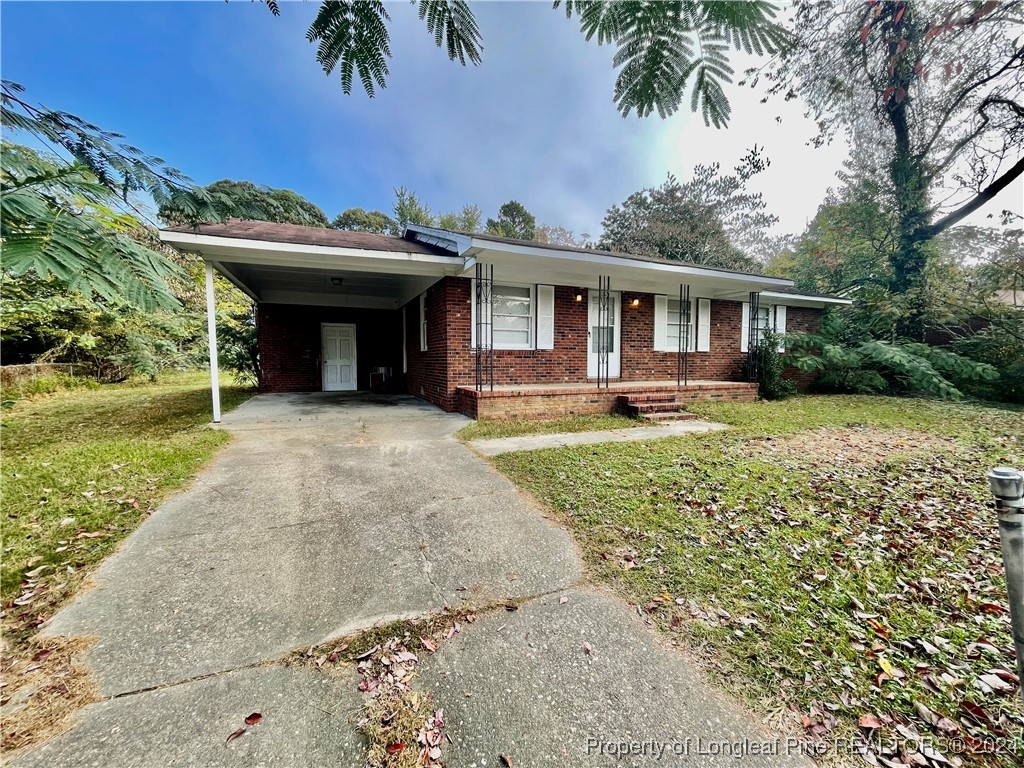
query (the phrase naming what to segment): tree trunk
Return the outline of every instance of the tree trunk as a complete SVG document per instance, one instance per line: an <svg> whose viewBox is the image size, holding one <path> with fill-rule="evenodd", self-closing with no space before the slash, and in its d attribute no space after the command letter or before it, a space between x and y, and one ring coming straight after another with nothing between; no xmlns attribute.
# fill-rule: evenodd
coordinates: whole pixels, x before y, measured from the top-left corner
<svg viewBox="0 0 1024 768"><path fill-rule="evenodd" d="M901 298L903 306L895 329L898 336L919 341L923 340L926 303L924 285L928 253L926 246L928 238L926 229L931 222L928 200L928 179L923 159L913 153L907 112L911 86L916 78L913 66L915 56L897 54L893 59L890 95L887 100L887 115L893 131L894 153L889 170L895 198L898 232L896 246L890 257L892 271L890 293ZM920 38L912 6L906 5L899 28L900 36L912 46Z"/></svg>

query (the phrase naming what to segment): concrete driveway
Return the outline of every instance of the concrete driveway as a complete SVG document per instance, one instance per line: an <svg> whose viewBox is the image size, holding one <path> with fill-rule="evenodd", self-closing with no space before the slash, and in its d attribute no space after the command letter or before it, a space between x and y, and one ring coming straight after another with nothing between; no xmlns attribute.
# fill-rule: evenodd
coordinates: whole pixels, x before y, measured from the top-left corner
<svg viewBox="0 0 1024 768"><path fill-rule="evenodd" d="M363 704L354 679L279 663L291 652L392 618L413 616L463 603L485 604L512 598L534 598L514 613L499 612L476 622L423 665L423 684L451 714L449 767L496 765L499 753L515 753L517 766L618 765L593 737L612 742L628 738L769 738L742 709L709 690L694 667L658 642L632 611L616 599L582 585L582 565L568 533L545 518L542 510L451 435L467 421L409 397L314 394L258 396L226 416L224 424L236 437L189 489L166 502L97 572L95 586L54 618L44 632L98 637L87 657L106 699L82 710L73 729L17 759L20 766L363 766L366 749L355 728ZM263 713L263 723L227 747L224 740L252 710ZM735 764L735 759L692 758L677 764ZM798 762L785 757L747 761L757 765Z"/></svg>

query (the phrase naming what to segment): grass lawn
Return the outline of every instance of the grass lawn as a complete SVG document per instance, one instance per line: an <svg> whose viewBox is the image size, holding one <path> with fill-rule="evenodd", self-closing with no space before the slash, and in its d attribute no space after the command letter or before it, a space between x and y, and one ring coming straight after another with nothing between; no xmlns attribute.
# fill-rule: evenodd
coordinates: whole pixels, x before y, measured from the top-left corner
<svg viewBox="0 0 1024 768"><path fill-rule="evenodd" d="M656 422L646 422L622 415L610 414L609 415L577 416L543 420L531 420L475 421L459 430L456 436L463 440L487 439L539 434L573 433L578 432L631 428L642 426L656 426Z"/></svg>
<svg viewBox="0 0 1024 768"><path fill-rule="evenodd" d="M122 384L64 391L36 400L20 400L2 413L3 547L0 588L3 603L2 626L7 651L23 647L36 628L75 593L85 578L169 494L183 486L230 436L224 432L210 429L211 407L206 375L202 374L166 375L160 383ZM234 407L252 394L244 388L227 386L221 391L224 410Z"/></svg>
<svg viewBox="0 0 1024 768"><path fill-rule="evenodd" d="M892 398L804 397L777 403L695 404L690 410L735 427L726 432L626 444L584 446L500 455L494 460L499 468L558 512L582 544L592 572L641 607L656 624L705 659L712 676L766 714L786 721L821 743L870 735L877 746L897 740L894 752L878 747L873 765L942 763L929 748L965 765L1020 765L1022 718L995 517L984 475L992 465L1024 465L1024 412Z"/></svg>

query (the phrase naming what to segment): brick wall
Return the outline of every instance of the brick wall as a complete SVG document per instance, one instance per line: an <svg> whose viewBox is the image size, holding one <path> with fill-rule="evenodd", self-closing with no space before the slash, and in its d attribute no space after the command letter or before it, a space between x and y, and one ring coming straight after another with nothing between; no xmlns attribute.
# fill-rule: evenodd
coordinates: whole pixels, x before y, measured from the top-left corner
<svg viewBox="0 0 1024 768"><path fill-rule="evenodd" d="M389 366L397 377L401 375L401 336L400 313L395 310L383 310L265 304L260 303L257 308L258 338L261 369L260 392L318 391L322 390L321 349L321 323L354 323L356 327L357 367L357 385L359 389L369 389L369 372L374 367Z"/></svg>
<svg viewBox="0 0 1024 768"><path fill-rule="evenodd" d="M421 351L420 332L420 306L418 297L405 305L406 321L406 349L408 362L407 389L408 393L427 400L448 411L454 410L454 388L448 380L448 358L451 345L450 328L454 326L457 333L459 322L454 305L462 299L458 294L459 286L447 278L426 289L427 351Z"/></svg>
<svg viewBox="0 0 1024 768"><path fill-rule="evenodd" d="M787 333L810 333L815 334L820 333L823 311L818 309L799 307L787 307L786 320L786 327ZM783 377L794 382L799 390L804 391L810 387L815 378L815 373L802 371L796 368L791 367L784 370Z"/></svg>
<svg viewBox="0 0 1024 768"><path fill-rule="evenodd" d="M623 292L621 368L622 380L655 380L676 379L678 352L658 352L653 350L654 336L654 304L653 295ZM728 381L741 379L746 356L740 349L740 335L742 307L741 302L712 300L710 316L710 352L688 352L689 379ZM634 299L639 301L638 306L631 306Z"/></svg>

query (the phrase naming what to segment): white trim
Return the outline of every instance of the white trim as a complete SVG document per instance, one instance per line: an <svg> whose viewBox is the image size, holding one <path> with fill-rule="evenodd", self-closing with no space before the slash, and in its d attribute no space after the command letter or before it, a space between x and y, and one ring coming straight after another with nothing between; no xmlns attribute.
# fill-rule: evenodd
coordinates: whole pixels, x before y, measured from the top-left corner
<svg viewBox="0 0 1024 768"><path fill-rule="evenodd" d="M355 323L335 323L321 322L321 391L353 391L358 389L357 341L357 328ZM336 389L327 389L326 382L326 365L327 361L324 352L324 329L328 327L352 328L352 387L340 387Z"/></svg>
<svg viewBox="0 0 1024 768"><path fill-rule="evenodd" d="M307 260L321 263L339 258L371 259L414 264L427 264L463 268L465 260L461 257L398 251L388 251L249 239L160 230L160 240L175 246L216 248L231 252L235 250L248 253L238 255L257 255L250 252L265 252L306 256ZM230 259L220 259L224 261L237 261L241 263L259 263Z"/></svg>
<svg viewBox="0 0 1024 768"><path fill-rule="evenodd" d="M615 352L609 354L609 379L621 379L621 364L622 344L621 323L623 310L622 301L622 293L618 291L611 291L610 295L613 299L616 310L613 327L613 333ZM597 353L592 352L592 332L593 324L591 320L592 309L599 295L598 291L588 289L587 332L587 372L588 378L595 378L597 374Z"/></svg>
<svg viewBox="0 0 1024 768"><path fill-rule="evenodd" d="M536 287L536 309L535 313L536 319L535 345L537 350L554 350L555 310L555 286L542 284Z"/></svg>
<svg viewBox="0 0 1024 768"><path fill-rule="evenodd" d="M781 352L785 352L785 337L786 329L787 309L785 305L781 304L774 305L773 325L773 329L780 337L777 351Z"/></svg>
<svg viewBox="0 0 1024 768"><path fill-rule="evenodd" d="M711 300L706 298L697 298L697 304L698 308L696 326L696 352L710 352L710 346L711 304Z"/></svg>
<svg viewBox="0 0 1024 768"><path fill-rule="evenodd" d="M213 423L221 423L220 387L219 382L219 360L216 327L216 309L214 283L214 271L213 264L207 260L205 264L205 285L209 357Z"/></svg>
<svg viewBox="0 0 1024 768"><path fill-rule="evenodd" d="M382 297L368 296L357 294L339 294L293 291L268 290L263 292L262 303L271 304L287 304L309 306L329 306L374 309L396 309L399 304L399 300Z"/></svg>
<svg viewBox="0 0 1024 768"><path fill-rule="evenodd" d="M762 291L760 296L774 299L773 303L782 305L815 307L827 305L852 305L854 301L844 298L816 296L815 295L790 293L774 291Z"/></svg>
<svg viewBox="0 0 1024 768"><path fill-rule="evenodd" d="M426 306L426 290L419 297L419 311L418 315L419 323L420 351L424 352L428 351L428 326Z"/></svg>
<svg viewBox="0 0 1024 768"><path fill-rule="evenodd" d="M741 352L748 353L749 343L749 332L750 324L749 320L750 312L750 302L742 302L741 317L740 346Z"/></svg>
<svg viewBox="0 0 1024 768"><path fill-rule="evenodd" d="M402 373L404 374L408 372L408 354L407 331L407 305L402 305L401 310L402 338Z"/></svg>
<svg viewBox="0 0 1024 768"><path fill-rule="evenodd" d="M529 327L530 338L528 344L513 344L494 342L493 350L511 350L522 351L536 349L536 312L537 308L536 285L502 281L502 282L495 281L491 287L491 311L492 333L493 337L494 309L494 302L499 287L522 288L528 289L530 293L530 304Z"/></svg>

